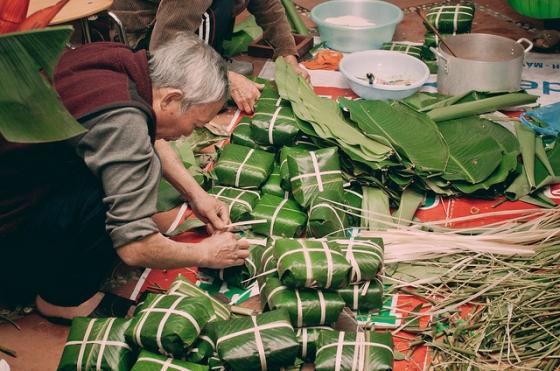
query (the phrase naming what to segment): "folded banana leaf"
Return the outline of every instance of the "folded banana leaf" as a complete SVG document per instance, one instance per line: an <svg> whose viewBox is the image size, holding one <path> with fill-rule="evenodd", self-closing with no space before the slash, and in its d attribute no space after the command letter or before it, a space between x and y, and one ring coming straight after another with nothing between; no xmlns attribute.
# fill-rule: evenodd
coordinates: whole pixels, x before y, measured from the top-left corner
<svg viewBox="0 0 560 371"><path fill-rule="evenodd" d="M393 369L394 353L393 339L390 333L377 333L372 331L355 333L332 331L334 332L321 331L317 343L317 351L315 363L315 367L316 371L348 370L361 371L389 371Z"/></svg>
<svg viewBox="0 0 560 371"><path fill-rule="evenodd" d="M273 195L265 194L257 204L254 209L251 215L254 220L266 219L268 223L255 224L252 229L254 233L256 233L267 236L298 237L302 234L306 224L307 216L295 201L288 198L281 198Z"/></svg>
<svg viewBox="0 0 560 371"><path fill-rule="evenodd" d="M360 215L360 210L362 207L363 198L361 186L352 186L344 189L344 202L348 207L349 211L348 215L349 225L354 227L358 227L361 223L361 218L357 215Z"/></svg>
<svg viewBox="0 0 560 371"><path fill-rule="evenodd" d="M177 359L170 358L144 350L143 349L140 353L138 358L131 371L184 371L188 370L191 371L208 371L208 366L201 365Z"/></svg>
<svg viewBox="0 0 560 371"><path fill-rule="evenodd" d="M335 331L331 327L322 326L318 327L312 327L300 328L296 330L296 334L300 348L300 352L299 357L305 361L311 363L315 361L316 351L316 343L318 339L320 332L325 331Z"/></svg>
<svg viewBox="0 0 560 371"><path fill-rule="evenodd" d="M275 242L279 239L275 238L268 238L266 246L263 252L261 257L259 274L260 276L258 279L259 287L262 287L269 276L276 274L277 268L276 260L273 253Z"/></svg>
<svg viewBox="0 0 560 371"><path fill-rule="evenodd" d="M294 114L291 107L284 106L268 105L261 104L257 106L256 111L252 119L251 135L255 142L261 145L280 147L287 145L292 145L295 141L299 131Z"/></svg>
<svg viewBox="0 0 560 371"><path fill-rule="evenodd" d="M57 371L84 370L107 370L124 371L129 370L134 361L134 353L131 348L125 341L125 333L131 322L130 320L118 318L87 318L77 317L72 322L72 326L69 333Z"/></svg>
<svg viewBox="0 0 560 371"><path fill-rule="evenodd" d="M367 281L361 284L354 284L342 289L337 290L340 296L341 296L349 308L355 311L377 311L382 309L383 303L383 287L382 282L378 279Z"/></svg>
<svg viewBox="0 0 560 371"><path fill-rule="evenodd" d="M212 326L214 326L216 322L209 322L202 332L200 336L189 350L185 358L189 362L200 364L206 364L211 357L215 354L216 350L214 336L214 330Z"/></svg>
<svg viewBox="0 0 560 371"><path fill-rule="evenodd" d="M305 154L312 150L316 149L316 146L305 144L301 144L293 147L283 147L280 152L279 159L280 172L281 180L281 184L284 190L288 191L291 189L290 178L287 159L289 154L297 154L295 153Z"/></svg>
<svg viewBox="0 0 560 371"><path fill-rule="evenodd" d="M273 250L274 256L277 261L278 274L283 284L291 288L300 288L304 287L311 288L334 289L345 287L347 286L351 269L350 265L336 243L329 243L323 240L287 239L281 239L276 242Z"/></svg>
<svg viewBox="0 0 560 371"><path fill-rule="evenodd" d="M210 358L209 358L208 362L209 370L225 371L225 365L223 361L220 358L217 353Z"/></svg>
<svg viewBox="0 0 560 371"><path fill-rule="evenodd" d="M349 239L338 239L334 238L330 239L329 243L338 247L352 267L350 278L350 283L358 283L375 279L383 264L383 249L384 251L383 240L380 238L353 237Z"/></svg>
<svg viewBox="0 0 560 371"><path fill-rule="evenodd" d="M210 313L211 317L208 321L213 321L217 319L226 320L231 317L231 313L227 305L226 305L219 300L209 295L208 292L200 288L195 284L180 274L179 274L172 283L167 293L170 295L180 295L192 298L198 298L200 297L207 298L210 302L212 306L213 312ZM212 318L212 314L214 314L216 318Z"/></svg>
<svg viewBox="0 0 560 371"><path fill-rule="evenodd" d="M219 356L228 369L235 371L274 370L294 364L298 351L298 344L287 310L276 310L256 316L239 318L216 323L216 345Z"/></svg>
<svg viewBox="0 0 560 371"><path fill-rule="evenodd" d="M259 191L250 190L246 190L221 186L214 186L207 192L211 195L229 205L229 213L231 221L234 222L248 220L253 209L257 202L261 198Z"/></svg>
<svg viewBox="0 0 560 371"><path fill-rule="evenodd" d="M316 198L328 193L329 198L333 201L339 202L343 201L343 181L338 152L336 146L315 151L309 151L304 154L294 153L290 153L287 159L292 193L295 199L304 207L308 207Z"/></svg>
<svg viewBox="0 0 560 371"><path fill-rule="evenodd" d="M212 306L208 298L204 297L191 298L180 295L162 295L148 294L144 302L140 303L136 310L131 324L126 333L127 341L145 349L165 355L180 357L186 353L186 349L193 344L211 317Z"/></svg>
<svg viewBox="0 0 560 371"><path fill-rule="evenodd" d="M335 292L310 289L290 289L282 284L276 275L270 275L261 287L261 301L263 305L267 305L271 310L282 309L286 309L289 313L292 324L296 327L329 325L336 322L345 305L344 300Z"/></svg>
<svg viewBox="0 0 560 371"><path fill-rule="evenodd" d="M459 4L455 5L440 5L432 7L426 14L426 20L439 31L443 33L463 33L470 32L475 12L475 6L472 4Z"/></svg>
<svg viewBox="0 0 560 371"><path fill-rule="evenodd" d="M265 248L263 246L255 245L251 245L249 249L250 256L245 259L244 265L230 267L218 270L210 269L203 270L211 275L211 276L216 277L231 286L242 288L246 288L253 284L254 280L252 280L259 272L260 264L262 255Z"/></svg>
<svg viewBox="0 0 560 371"><path fill-rule="evenodd" d="M341 206L331 202L331 197L335 198L339 196L335 193L333 197L329 191L323 193L321 199L317 198L312 201L308 214L308 234L316 238L321 238L326 236L335 237L344 237L346 229L350 227L346 212L341 210Z"/></svg>
<svg viewBox="0 0 560 371"><path fill-rule="evenodd" d="M406 43L392 42L386 42L382 44L381 50L385 50L401 52L408 55L421 59L422 55L422 49L423 49L422 45L415 45Z"/></svg>
<svg viewBox="0 0 560 371"><path fill-rule="evenodd" d="M280 165L275 165L272 173L266 182L261 188L262 193L270 194L279 197L285 197L285 192L282 186L282 179L280 173Z"/></svg>
<svg viewBox="0 0 560 371"><path fill-rule="evenodd" d="M214 171L218 179L219 184L241 188L259 188L269 176L272 172L274 160L274 154L263 151L234 144L227 144L224 148L215 166Z"/></svg>
<svg viewBox="0 0 560 371"><path fill-rule="evenodd" d="M281 98L276 87L274 83L265 83L265 87L263 89L259 98L256 103L255 109L259 109L259 105L260 106L270 105L278 107L280 106L285 107L291 107L290 102Z"/></svg>

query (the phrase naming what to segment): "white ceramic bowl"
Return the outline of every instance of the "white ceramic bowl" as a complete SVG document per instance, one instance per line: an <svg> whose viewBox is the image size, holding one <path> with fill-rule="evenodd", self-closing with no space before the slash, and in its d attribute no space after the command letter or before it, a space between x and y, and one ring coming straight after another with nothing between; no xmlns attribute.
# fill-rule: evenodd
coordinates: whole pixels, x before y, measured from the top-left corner
<svg viewBox="0 0 560 371"><path fill-rule="evenodd" d="M420 89L430 76L429 70L425 63L418 59L400 52L379 50L370 50L368 51L356 52L346 56L342 59L339 69L349 83L352 90L362 98L374 100L396 100L403 99L413 94ZM370 84L365 78L368 73L372 73L377 78L384 80L394 80L401 79L410 80L410 85L389 85L376 83Z"/></svg>

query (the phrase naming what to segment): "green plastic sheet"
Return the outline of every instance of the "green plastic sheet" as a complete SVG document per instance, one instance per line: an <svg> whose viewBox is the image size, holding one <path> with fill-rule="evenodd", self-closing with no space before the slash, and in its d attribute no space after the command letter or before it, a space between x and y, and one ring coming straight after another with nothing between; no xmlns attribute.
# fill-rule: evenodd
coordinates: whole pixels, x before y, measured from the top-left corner
<svg viewBox="0 0 560 371"><path fill-rule="evenodd" d="M256 106L256 111L252 119L251 135L255 142L261 145L280 147L287 145L292 145L295 141L299 133L294 114L291 108L292 107L260 104Z"/></svg>
<svg viewBox="0 0 560 371"><path fill-rule="evenodd" d="M126 333L127 342L134 344L145 349L165 355L179 357L184 355L187 348L193 344L211 317L212 306L207 297L190 298L180 295L162 295L148 294L145 300L137 308L131 324Z"/></svg>
<svg viewBox="0 0 560 371"><path fill-rule="evenodd" d="M440 5L432 7L427 13L425 17L427 21L439 31L443 33L463 33L470 32L475 12L475 8L474 4L458 4L456 5Z"/></svg>
<svg viewBox="0 0 560 371"><path fill-rule="evenodd" d="M235 371L274 370L294 364L298 351L298 342L286 310L276 310L255 316L240 318L222 322L216 324L216 345L219 356L228 369Z"/></svg>
<svg viewBox="0 0 560 371"><path fill-rule="evenodd" d="M300 288L305 287L310 288L333 289L346 287L348 283L351 267L337 244L323 240L287 239L280 239L275 242L273 253L277 262L278 274L283 284L291 288Z"/></svg>
<svg viewBox="0 0 560 371"><path fill-rule="evenodd" d="M238 188L259 188L269 176L272 172L274 160L274 154L263 151L234 144L227 144L224 148L215 166L214 171L221 185L232 186Z"/></svg>
<svg viewBox="0 0 560 371"><path fill-rule="evenodd" d="M390 333L361 332L355 333L334 331L330 332L322 331L317 341L317 351L315 363L315 367L316 371L348 370L361 371L389 371L393 369L394 353L394 347L392 337Z"/></svg>
<svg viewBox="0 0 560 371"><path fill-rule="evenodd" d="M300 348L299 357L307 362L314 362L316 355L316 343L318 339L319 335L321 331L335 331L331 327L323 326L312 327L300 328L296 330L296 334Z"/></svg>
<svg viewBox="0 0 560 371"><path fill-rule="evenodd" d="M315 151L309 151L304 154L298 153L289 153L287 159L292 193L294 197L303 207L307 207L318 197L326 193L332 201L343 202L343 186L344 182L341 171L338 150L335 146Z"/></svg>
<svg viewBox="0 0 560 371"><path fill-rule="evenodd" d="M363 283L350 285L347 288L339 289L338 292L349 308L355 311L378 311L382 309L383 303L383 283L377 279Z"/></svg>
<svg viewBox="0 0 560 371"><path fill-rule="evenodd" d="M331 238L329 242L332 245L336 245L339 250L343 253L346 259L352 267L350 277L350 283L357 283L365 281L369 281L375 279L383 264L383 253L384 247L382 238L353 237L349 239L343 239Z"/></svg>
<svg viewBox="0 0 560 371"><path fill-rule="evenodd" d="M282 186L282 179L280 173L280 167L277 163L274 168L272 173L266 182L261 188L262 193L270 194L279 197L285 197L285 192Z"/></svg>
<svg viewBox="0 0 560 371"><path fill-rule="evenodd" d="M177 359L170 358L144 350L143 349L140 353L138 358L131 371L204 371L208 371L208 366L201 365Z"/></svg>
<svg viewBox="0 0 560 371"><path fill-rule="evenodd" d="M130 320L118 318L86 318L78 317L73 320L60 362L58 367L58 371L74 371L80 369L85 370L128 371L134 361L134 353L131 348L125 341L125 332L130 324Z"/></svg>
<svg viewBox="0 0 560 371"><path fill-rule="evenodd" d="M287 198L281 198L273 195L265 194L257 204L254 209L251 215L253 220L266 219L268 223L255 224L252 229L254 233L269 236L294 237L299 237L302 233L305 227L307 219L306 213L302 211L299 205L294 200Z"/></svg>
<svg viewBox="0 0 560 371"><path fill-rule="evenodd" d="M292 324L298 328L310 326L315 326L330 325L336 322L345 305L344 301L335 291L326 291L311 289L290 289L282 284L276 275L267 277L266 281L261 287L261 302L272 310L279 309L286 309L290 316Z"/></svg>
<svg viewBox="0 0 560 371"><path fill-rule="evenodd" d="M219 186L214 186L207 192L228 205L230 218L232 222L244 221L249 219L254 207L261 196L259 192L254 190L246 190L229 187Z"/></svg>
<svg viewBox="0 0 560 371"><path fill-rule="evenodd" d="M331 192L324 192L321 197L313 200L310 206L308 214L308 235L313 237L320 238L327 236L334 237L344 237L345 231L350 225L348 220L347 213L342 210L339 204L331 202L331 197L336 199L339 195L335 192L333 196L330 195Z"/></svg>

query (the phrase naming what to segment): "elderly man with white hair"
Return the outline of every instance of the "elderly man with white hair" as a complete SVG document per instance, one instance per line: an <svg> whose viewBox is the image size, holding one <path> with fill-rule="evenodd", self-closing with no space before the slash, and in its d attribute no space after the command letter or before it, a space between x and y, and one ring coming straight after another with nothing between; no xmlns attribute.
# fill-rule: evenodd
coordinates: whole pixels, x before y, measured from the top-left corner
<svg viewBox="0 0 560 371"><path fill-rule="evenodd" d="M248 253L248 245L224 229L230 221L227 207L204 191L195 181L166 141L188 135L212 119L224 105L228 95L227 69L222 59L212 48L193 36L181 35L149 56L145 51L134 52L123 45L111 43L95 43L67 52L61 59L55 72L54 84L66 108L88 131L82 136L67 142L50 145L11 146L0 137L0 157L9 156L10 161L1 161L14 167L23 166L26 161L34 161L38 169L31 174L21 174L20 185L12 187L10 195L0 194L0 241L3 257L0 267L0 297L32 291L39 311L53 321L64 322L76 316L124 316L131 303L114 295L98 292L99 288L119 256L127 265L167 269L192 266L219 268L242 264ZM152 218L155 214L159 182L162 175L182 194L198 217L212 226L215 233L198 245L176 242L163 236Z"/></svg>

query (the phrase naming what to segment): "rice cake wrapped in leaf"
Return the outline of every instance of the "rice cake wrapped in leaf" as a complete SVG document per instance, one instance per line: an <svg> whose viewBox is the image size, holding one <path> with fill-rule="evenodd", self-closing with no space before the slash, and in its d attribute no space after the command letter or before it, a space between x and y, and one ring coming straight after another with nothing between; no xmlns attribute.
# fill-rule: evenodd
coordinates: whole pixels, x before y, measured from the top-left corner
<svg viewBox="0 0 560 371"><path fill-rule="evenodd" d="M214 171L218 179L219 184L239 188L259 188L269 176L272 172L274 160L274 154L263 151L234 144L227 144L224 148L215 166Z"/></svg>
<svg viewBox="0 0 560 371"><path fill-rule="evenodd" d="M285 197L285 191L282 187L282 179L280 173L280 166L275 164L273 171L268 179L264 185L262 186L261 191L264 194L270 194L279 197Z"/></svg>
<svg viewBox="0 0 560 371"><path fill-rule="evenodd" d="M135 355L131 348L125 341L125 333L129 326L131 321L127 319L117 318L88 318L78 317L73 319L71 327L57 371L84 370L123 371L129 370L133 363Z"/></svg>
<svg viewBox="0 0 560 371"><path fill-rule="evenodd" d="M383 285L381 281L377 279L371 281L367 281L361 284L354 284L342 289L339 289L338 292L349 308L355 311L378 311L382 309L383 305Z"/></svg>
<svg viewBox="0 0 560 371"><path fill-rule="evenodd" d="M389 371L393 369L394 353L393 339L390 333L377 333L372 331L352 333L351 332L337 331L330 332L326 331L321 331L317 343L317 350L315 362L315 371L349 370L372 371Z"/></svg>
<svg viewBox="0 0 560 371"><path fill-rule="evenodd" d="M280 152L279 158L280 174L282 181L281 186L287 191L291 190L290 177L287 158L289 154L293 154L297 153L304 154L309 152L309 151L317 149L317 147L313 145L305 144L301 144L293 147L283 147Z"/></svg>
<svg viewBox="0 0 560 371"><path fill-rule="evenodd" d="M190 349L189 349L185 358L187 361L199 364L207 363L210 358L215 354L216 350L215 342L214 337L214 327L217 322L215 321L213 322L209 322L202 332L199 337Z"/></svg>
<svg viewBox="0 0 560 371"><path fill-rule="evenodd" d="M271 84L266 84L264 88L261 92L260 96L256 103L255 109L259 109L262 106L270 106L270 105L278 107L291 107L291 103L288 101L280 97L276 87Z"/></svg>
<svg viewBox="0 0 560 371"><path fill-rule="evenodd" d="M296 335L300 346L300 350L299 357L305 361L311 363L315 361L316 353L316 343L318 339L319 335L321 331L335 331L331 327L323 326L318 326L314 327L298 328L296 331Z"/></svg>
<svg viewBox="0 0 560 371"><path fill-rule="evenodd" d="M126 333L126 338L129 343L133 343L145 349L165 355L180 357L186 353L186 349L194 343L211 317L212 305L207 297L192 298L180 295L160 295L148 294L145 300L137 308L131 324Z"/></svg>
<svg viewBox="0 0 560 371"><path fill-rule="evenodd" d="M177 359L170 358L144 350L142 350L138 358L131 371L183 371L187 370L192 371L208 371L208 366L201 365Z"/></svg>
<svg viewBox="0 0 560 371"><path fill-rule="evenodd" d="M279 147L293 144L298 136L299 132L294 114L290 106L261 105L261 104L256 107L256 111L252 119L251 134L252 138L260 145L272 146Z"/></svg>
<svg viewBox="0 0 560 371"><path fill-rule="evenodd" d="M232 222L244 221L250 219L250 214L261 196L259 192L254 190L245 190L236 188L221 186L214 186L207 192L211 195L220 200L229 206L229 214Z"/></svg>
<svg viewBox="0 0 560 371"><path fill-rule="evenodd" d="M326 236L335 237L345 237L345 230L350 227L347 215L341 208L340 204L338 202L334 203L330 202L330 192L324 192L321 198L318 198L312 201L308 214L308 234L316 238L321 238Z"/></svg>
<svg viewBox="0 0 560 371"><path fill-rule="evenodd" d="M382 44L381 50L395 51L403 53L414 57L420 59L422 58L422 45L415 45L407 43L397 42L386 42Z"/></svg>
<svg viewBox="0 0 560 371"><path fill-rule="evenodd" d="M308 207L316 198L322 196L327 192L332 201L343 202L343 186L344 182L341 171L338 150L335 146L328 148L315 151L308 151L304 154L298 153L289 153L287 159L292 193L297 202L304 207Z"/></svg>
<svg viewBox="0 0 560 371"><path fill-rule="evenodd" d="M258 275L260 268L261 257L265 249L263 246L255 245L251 245L249 248L249 257L245 259L245 263L243 265L235 266L217 270L211 269L205 269L204 271L209 273L211 276L219 278L221 281L226 282L229 286L233 286L241 288L247 288L255 282L254 277Z"/></svg>
<svg viewBox="0 0 560 371"><path fill-rule="evenodd" d="M300 288L304 287L311 288L334 289L346 287L348 283L351 267L337 244L333 244L323 240L287 239L281 239L276 242L273 250L274 256L277 261L278 274L282 283L291 288Z"/></svg>
<svg viewBox="0 0 560 371"><path fill-rule="evenodd" d="M355 227L359 227L362 219L358 216L362 214L360 211L362 207L363 197L362 192L360 186L352 186L344 189L344 202L347 206L349 212L348 215L349 224Z"/></svg>
<svg viewBox="0 0 560 371"><path fill-rule="evenodd" d="M474 4L459 4L455 5L438 5L429 9L424 18L441 33L465 33L470 32L475 12L475 8Z"/></svg>
<svg viewBox="0 0 560 371"><path fill-rule="evenodd" d="M283 310L276 310L259 315L234 319L216 323L216 345L219 356L227 368L236 371L273 370L293 365L298 352L298 343L288 313Z"/></svg>
<svg viewBox="0 0 560 371"><path fill-rule="evenodd" d="M345 305L343 300L335 291L326 291L311 289L290 289L282 284L276 275L272 275L267 278L265 282L261 287L261 302L265 305L266 303L271 310L282 309L287 309L294 327L314 326L329 325L336 322Z"/></svg>
<svg viewBox="0 0 560 371"><path fill-rule="evenodd" d="M307 220L307 215L294 200L287 198L282 198L268 194L264 194L255 207L251 215L253 220L267 219L267 223L257 224L253 225L252 232L267 236L298 237L303 233Z"/></svg>
<svg viewBox="0 0 560 371"><path fill-rule="evenodd" d="M269 152L274 152L275 150L274 146L261 146L255 142L251 135L251 120L248 116L244 116L233 131L230 139L230 143L241 145L246 147L258 149Z"/></svg>
<svg viewBox="0 0 560 371"><path fill-rule="evenodd" d="M352 267L350 279L350 283L358 283L375 279L383 264L383 240L380 238L354 237L349 239L331 238L328 243L337 245Z"/></svg>

